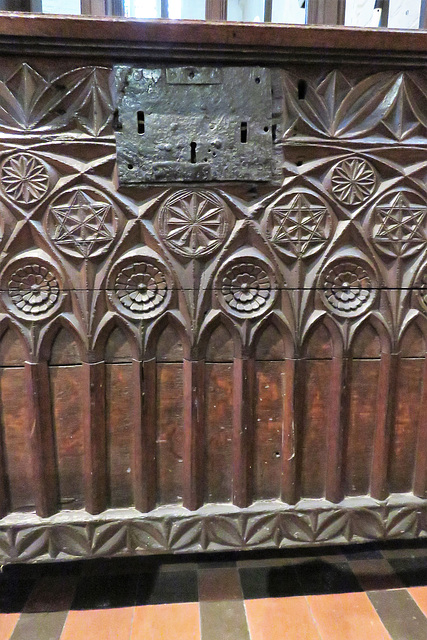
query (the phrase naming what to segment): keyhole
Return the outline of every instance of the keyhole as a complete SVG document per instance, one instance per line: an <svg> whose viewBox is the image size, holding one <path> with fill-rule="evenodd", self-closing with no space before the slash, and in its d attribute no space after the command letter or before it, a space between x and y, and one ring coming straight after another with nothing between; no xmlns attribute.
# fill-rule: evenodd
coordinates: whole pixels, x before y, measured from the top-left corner
<svg viewBox="0 0 427 640"><path fill-rule="evenodd" d="M276 141L277 133L277 124L272 124L272 141L274 142Z"/></svg>
<svg viewBox="0 0 427 640"><path fill-rule="evenodd" d="M196 142L191 142L190 145L190 162L192 163L196 163L196 149L197 145Z"/></svg>
<svg viewBox="0 0 427 640"><path fill-rule="evenodd" d="M138 133L139 134L144 134L145 132L145 123L144 112L142 111L138 111L137 113Z"/></svg>
<svg viewBox="0 0 427 640"><path fill-rule="evenodd" d="M301 100L305 100L306 96L307 88L307 84L305 80L301 79L298 82L298 99Z"/></svg>
<svg viewBox="0 0 427 640"><path fill-rule="evenodd" d="M246 121L242 122L241 121L240 131L241 143L247 143L248 132L248 128L247 123Z"/></svg>

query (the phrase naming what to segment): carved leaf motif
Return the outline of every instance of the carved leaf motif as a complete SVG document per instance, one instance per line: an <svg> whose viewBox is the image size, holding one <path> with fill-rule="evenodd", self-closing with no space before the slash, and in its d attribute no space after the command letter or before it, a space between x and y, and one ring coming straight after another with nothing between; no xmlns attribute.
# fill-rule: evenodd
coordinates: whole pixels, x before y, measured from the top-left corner
<svg viewBox="0 0 427 640"><path fill-rule="evenodd" d="M244 545L243 535L238 520L227 518L219 517L212 520L209 520L207 524L209 541L225 548L242 548Z"/></svg>
<svg viewBox="0 0 427 640"><path fill-rule="evenodd" d="M131 532L132 548L136 550L166 550L169 548L168 535L168 528L166 523L161 521L144 521L140 523L136 522L132 523Z"/></svg>
<svg viewBox="0 0 427 640"><path fill-rule="evenodd" d="M171 528L169 538L169 547L172 549L194 551L202 549L201 541L202 523L198 518L190 518L174 522Z"/></svg>
<svg viewBox="0 0 427 640"><path fill-rule="evenodd" d="M408 509L402 508L395 513L394 511L388 514L386 523L387 537L391 538L411 535L414 536L417 534L417 513L412 509Z"/></svg>
<svg viewBox="0 0 427 640"><path fill-rule="evenodd" d="M280 547L286 546L286 540L290 540L296 542L310 542L314 541L315 535L310 518L310 514L294 514L286 513L281 516L281 529L283 533L283 539Z"/></svg>
<svg viewBox="0 0 427 640"><path fill-rule="evenodd" d="M348 522L349 517L347 512L336 511L331 513L319 513L315 538L318 541L331 541L337 538L345 537L345 532Z"/></svg>
<svg viewBox="0 0 427 640"><path fill-rule="evenodd" d="M52 528L51 535L51 545L60 553L66 554L68 556L83 557L91 555L91 529L89 525L69 524L71 525L58 525Z"/></svg>
<svg viewBox="0 0 427 640"><path fill-rule="evenodd" d="M12 558L16 556L16 550L13 544L12 539L12 530L2 530L0 533L0 559L6 560L7 559Z"/></svg>
<svg viewBox="0 0 427 640"><path fill-rule="evenodd" d="M305 100L298 100L297 81L289 75L285 75L285 115L287 122L285 127L289 136L294 130L302 134L328 136L336 138L357 138L378 133L382 136L400 141L408 138L423 129L427 126L427 92L422 78L410 72L395 73L385 72L368 76L353 86L348 82L341 72L332 71L318 84L309 84Z"/></svg>
<svg viewBox="0 0 427 640"><path fill-rule="evenodd" d="M36 528L28 528L19 530L16 536L15 543L17 554L20 559L27 559L38 558L45 555L47 556L49 551L49 527L38 527Z"/></svg>
<svg viewBox="0 0 427 640"><path fill-rule="evenodd" d="M113 523L108 523L104 524L98 524L96 527L92 543L92 550L93 554L108 556L119 554L127 550L127 535L128 525L125 523L121 524Z"/></svg>
<svg viewBox="0 0 427 640"><path fill-rule="evenodd" d="M261 545L264 546L278 546L281 537L280 524L280 519L278 515L274 514L268 516L262 515L248 517L246 525L246 530L244 536L246 546L256 547Z"/></svg>
<svg viewBox="0 0 427 640"><path fill-rule="evenodd" d="M51 81L44 78L27 63L23 63L9 78L0 83L0 125L9 129L24 131L41 131L47 129L51 131L69 129L76 125L90 135L97 136L107 131L112 119L112 103L108 83L109 69L93 67L81 67L66 73Z"/></svg>
<svg viewBox="0 0 427 640"><path fill-rule="evenodd" d="M349 513L351 525L352 538L359 538L365 540L372 540L385 537L385 531L386 533L383 518L383 514L379 511L364 509L356 510Z"/></svg>

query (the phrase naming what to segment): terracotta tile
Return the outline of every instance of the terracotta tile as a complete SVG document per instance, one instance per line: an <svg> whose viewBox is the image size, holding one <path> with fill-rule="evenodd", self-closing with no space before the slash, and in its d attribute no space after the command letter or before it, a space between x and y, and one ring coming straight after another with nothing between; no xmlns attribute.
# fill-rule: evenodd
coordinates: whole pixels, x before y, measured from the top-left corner
<svg viewBox="0 0 427 640"><path fill-rule="evenodd" d="M244 605L242 600L233 600L227 601L225 600L221 602L201 602L200 606L201 628L203 640L250 640L249 632Z"/></svg>
<svg viewBox="0 0 427 640"><path fill-rule="evenodd" d="M246 600L245 605L251 640L320 640L315 623L305 597L293 597L289 598L275 598Z"/></svg>
<svg viewBox="0 0 427 640"><path fill-rule="evenodd" d="M390 636L365 593L344 593L313 596L308 596L307 600L314 618L317 624L321 637L325 640L391 640Z"/></svg>
<svg viewBox="0 0 427 640"><path fill-rule="evenodd" d="M427 636L427 619L409 594L406 589L398 589L400 590L382 591L372 591L367 594L388 631L394 640L426 640Z"/></svg>
<svg viewBox="0 0 427 640"><path fill-rule="evenodd" d="M21 614L17 613L12 613L10 614L0 614L0 640L9 640L10 637Z"/></svg>
<svg viewBox="0 0 427 640"><path fill-rule="evenodd" d="M129 640L131 629L134 610L133 606L128 608L124 608L76 611L70 611L67 618L61 638L61 640Z"/></svg>
<svg viewBox="0 0 427 640"><path fill-rule="evenodd" d="M361 560L363 559L349 562L349 565L353 573L364 590L370 590L391 589L402 588L403 584L386 559L373 559Z"/></svg>
<svg viewBox="0 0 427 640"><path fill-rule="evenodd" d="M418 606L427 617L427 586L420 586L416 587L408 588L407 590L415 601Z"/></svg>
<svg viewBox="0 0 427 640"><path fill-rule="evenodd" d="M132 627L131 640L200 640L200 626L199 605L196 603L172 603L174 604L150 605L135 608L135 613Z"/></svg>
<svg viewBox="0 0 427 640"><path fill-rule="evenodd" d="M239 575L237 568L224 568L222 569L200 569L198 573L199 597L200 602L201 601L243 600L243 597Z"/></svg>

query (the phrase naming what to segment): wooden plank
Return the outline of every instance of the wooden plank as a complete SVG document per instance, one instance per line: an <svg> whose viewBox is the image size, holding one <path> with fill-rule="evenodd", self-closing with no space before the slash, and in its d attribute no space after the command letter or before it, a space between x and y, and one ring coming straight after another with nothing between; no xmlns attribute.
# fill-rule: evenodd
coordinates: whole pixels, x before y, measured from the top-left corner
<svg viewBox="0 0 427 640"><path fill-rule="evenodd" d="M296 405L301 387L300 372L301 367L298 361L291 359L286 359L284 376L282 376L283 420L282 465L281 499L289 504L294 504L297 499L296 465L297 455L297 435L299 431L299 415Z"/></svg>
<svg viewBox="0 0 427 640"><path fill-rule="evenodd" d="M256 382L255 391L253 465L253 500L264 499L279 499L281 491L283 429L284 425L283 378L285 374L285 363L280 361L262 361L256 363Z"/></svg>
<svg viewBox="0 0 427 640"><path fill-rule="evenodd" d="M235 358L233 368L233 491L233 503L240 507L248 506L252 500L252 481L251 472L253 452L253 431L254 409L253 402L255 390L255 367L253 359L247 358Z"/></svg>
<svg viewBox="0 0 427 640"><path fill-rule="evenodd" d="M427 492L427 356L424 360L424 366L422 388L422 394L420 406L417 444L416 449L414 484L414 494L425 499Z"/></svg>
<svg viewBox="0 0 427 640"><path fill-rule="evenodd" d="M205 394L204 371L204 361L192 361L184 359L183 367L184 381L184 409L183 413L184 421L184 483L183 502L184 506L191 510L199 508L203 502L204 489L203 485L204 475L204 400Z"/></svg>
<svg viewBox="0 0 427 640"><path fill-rule="evenodd" d="M84 467L85 489L85 505L88 512L93 514L101 512L107 507L107 484L106 451L105 399L105 365L102 361L97 363L83 363L84 380L85 384L82 393L84 408Z"/></svg>
<svg viewBox="0 0 427 640"><path fill-rule="evenodd" d="M231 502L232 498L233 431L233 363L205 363L205 392L206 396L205 407L205 502Z"/></svg>
<svg viewBox="0 0 427 640"><path fill-rule="evenodd" d="M49 372L55 441L60 504L63 509L80 509L84 507L84 439L83 434L84 412L85 408L81 400L85 381L83 368L81 364L72 366L49 366Z"/></svg>
<svg viewBox="0 0 427 640"><path fill-rule="evenodd" d="M420 417L420 410L422 391L422 381L424 365L423 358L401 358L399 363L398 378L395 394L395 410L391 436L389 482L389 491L403 493L412 491L417 437L417 430Z"/></svg>
<svg viewBox="0 0 427 640"><path fill-rule="evenodd" d="M304 382L304 393L295 398L302 413L301 428L298 438L297 452L298 468L298 491L299 497L314 498L324 498L326 488L327 446L329 401L331 393L330 386L332 360L305 360L302 374Z"/></svg>
<svg viewBox="0 0 427 640"><path fill-rule="evenodd" d="M398 356L395 354L382 353L381 357L378 386L377 407L377 417L374 440L371 474L371 496L377 499L384 499L387 494L387 482L389 458L390 438L391 421L393 417L394 411L395 396L397 380Z"/></svg>
<svg viewBox="0 0 427 640"><path fill-rule="evenodd" d="M132 363L122 363L106 364L106 420L109 502L109 507L129 507L133 505L133 495L132 484L134 435L133 410L134 400L133 371Z"/></svg>
<svg viewBox="0 0 427 640"><path fill-rule="evenodd" d="M380 359L353 359L351 366L351 372L350 387L348 397L348 420L343 424L349 424L345 438L345 454L343 468L345 495L365 495L369 493L370 485L370 478L375 431L377 416L377 408L378 388L380 369Z"/></svg>
<svg viewBox="0 0 427 640"><path fill-rule="evenodd" d="M156 400L156 448L157 470L157 505L181 503L183 499L184 479L183 469L184 451L184 404L183 400L184 390L183 367L182 363L157 363Z"/></svg>
<svg viewBox="0 0 427 640"><path fill-rule="evenodd" d="M136 508L143 512L153 509L156 503L157 472L156 467L156 359L151 359L142 363L134 360L132 364L133 370L133 395L134 399L133 410L134 439L133 484L134 499Z"/></svg>
<svg viewBox="0 0 427 640"><path fill-rule="evenodd" d="M52 420L52 415L48 367L47 362L31 363L25 362L25 368L31 427L30 432L30 443L32 458L36 510L39 516L46 517L51 515L57 510L58 502L58 483L55 460Z"/></svg>
<svg viewBox="0 0 427 640"><path fill-rule="evenodd" d="M329 408L327 422L327 459L326 482L325 497L332 502L338 502L343 498L342 475L343 449L343 427L342 412L343 406L347 407L348 396L343 391L347 386L347 381L349 373L348 359L343 359L339 357L333 357L331 365L330 385L329 390Z"/></svg>

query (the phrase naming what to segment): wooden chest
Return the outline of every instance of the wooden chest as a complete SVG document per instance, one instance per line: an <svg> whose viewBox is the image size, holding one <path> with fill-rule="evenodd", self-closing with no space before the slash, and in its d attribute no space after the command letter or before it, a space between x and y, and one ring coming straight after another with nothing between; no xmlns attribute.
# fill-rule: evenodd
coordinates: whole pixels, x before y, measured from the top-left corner
<svg viewBox="0 0 427 640"><path fill-rule="evenodd" d="M270 548L426 536L427 406L426 336L427 332L427 91L426 34L313 27L254 26L6 16L0 18L0 512L0 559L1 563L119 555ZM272 106L263 130L271 145L271 178L211 180L201 167L201 177L123 184L116 165L116 143L129 122L123 120L112 70L116 64L136 69L185 69L194 75L200 69L242 68L242 74L263 70L271 80ZM246 144L255 131L249 115L243 116L235 145ZM144 135L151 114L135 106L135 135ZM170 147L184 113L170 116ZM186 164L210 162L196 157L192 138ZM222 146L213 139L209 154Z"/></svg>

